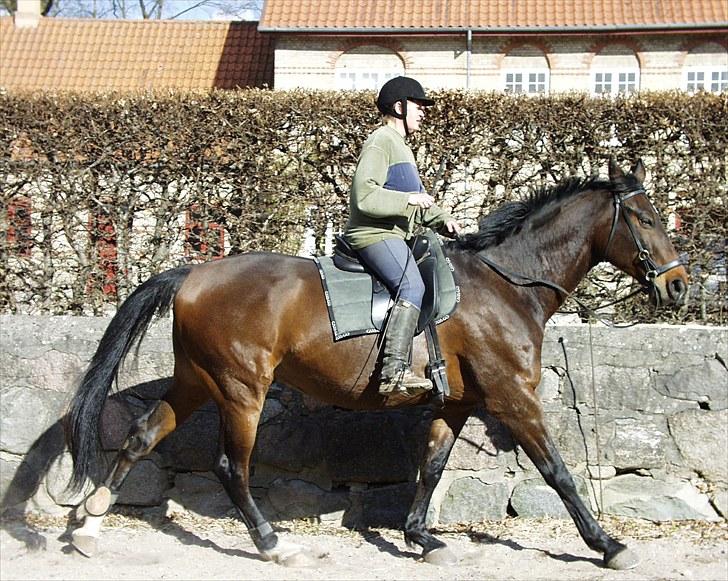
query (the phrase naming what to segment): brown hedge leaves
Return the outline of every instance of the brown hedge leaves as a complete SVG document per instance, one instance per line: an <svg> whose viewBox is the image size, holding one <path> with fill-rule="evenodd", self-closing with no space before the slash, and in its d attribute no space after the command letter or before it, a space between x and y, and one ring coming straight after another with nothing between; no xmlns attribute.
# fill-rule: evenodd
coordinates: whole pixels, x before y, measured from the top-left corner
<svg viewBox="0 0 728 581"><path fill-rule="evenodd" d="M371 93L297 91L281 92L254 89L230 92L109 95L0 94L0 129L3 235L0 239L0 304L4 312L84 313L110 310L147 276L184 261L211 259L219 254L261 250L297 253L306 233L323 253L327 226L337 232L345 225L349 184L362 142L379 121ZM605 99L576 94L534 98L452 91L436 93L438 101L413 145L425 184L468 225L473 225L478 215L545 182L552 183L570 175L604 174L610 154L626 166L641 156L649 171L648 191L672 229L676 247L689 255L692 285L690 302L678 313L650 313L639 299L618 307L616 319L692 321L725 324L725 268L728 99L725 95L670 93L642 94L632 98ZM598 268L577 293L592 303L608 300L629 287L631 281L609 269Z"/></svg>

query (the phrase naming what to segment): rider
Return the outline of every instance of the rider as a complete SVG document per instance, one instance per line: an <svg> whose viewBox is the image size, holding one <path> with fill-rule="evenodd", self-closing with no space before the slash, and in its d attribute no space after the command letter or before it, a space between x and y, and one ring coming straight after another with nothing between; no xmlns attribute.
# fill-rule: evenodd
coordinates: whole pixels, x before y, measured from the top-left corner
<svg viewBox="0 0 728 581"><path fill-rule="evenodd" d="M376 103L383 116L383 125L371 133L364 145L358 161L350 192L350 215L344 236L370 270L376 274L396 299L386 327L379 393L388 394L396 390L416 394L432 388L430 380L415 375L409 368L409 354L425 291L424 283L405 240L410 238L416 225L432 227L446 235L455 236L461 231L458 222L448 213L434 204L434 198L424 191L413 153L405 139L418 130L425 115L425 108L434 105L434 100L427 97L420 83L412 78L401 76L387 81L381 88Z"/></svg>

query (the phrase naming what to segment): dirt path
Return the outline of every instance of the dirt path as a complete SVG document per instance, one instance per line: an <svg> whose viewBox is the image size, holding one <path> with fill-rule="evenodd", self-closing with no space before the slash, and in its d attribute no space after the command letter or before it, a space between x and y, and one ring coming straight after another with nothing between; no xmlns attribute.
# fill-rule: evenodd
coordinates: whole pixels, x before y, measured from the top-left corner
<svg viewBox="0 0 728 581"><path fill-rule="evenodd" d="M655 524L643 521L610 519L603 524L608 531L624 541L643 559L640 565L631 571L613 571L601 568L599 555L589 550L579 538L571 521L511 519L464 528L452 527L437 532L460 558L458 565L440 568L418 561L418 555L404 544L401 532L385 529L358 532L298 521L275 525L288 539L311 548L318 557L313 568L289 569L261 560L241 523L230 519L210 519L188 514L158 520L113 514L108 516L96 557L89 559L72 550L65 540L65 519L35 518L26 523L7 519L0 534L0 577L4 581L17 580L134 579L234 579L238 580L321 579L402 579L593 580L728 580L728 525L724 523Z"/></svg>

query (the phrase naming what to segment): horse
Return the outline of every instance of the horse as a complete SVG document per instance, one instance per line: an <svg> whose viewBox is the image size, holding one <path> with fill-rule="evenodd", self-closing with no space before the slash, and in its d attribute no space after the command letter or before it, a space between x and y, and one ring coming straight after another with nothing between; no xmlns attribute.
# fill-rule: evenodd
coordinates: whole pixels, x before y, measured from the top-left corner
<svg viewBox="0 0 728 581"><path fill-rule="evenodd" d="M83 524L72 532L72 544L87 557L95 553L102 519L113 504L131 467L211 397L220 411L220 436L214 469L262 557L288 567L312 562L311 552L278 534L260 512L249 490L249 469L259 419L269 387L274 380L332 405L356 410L377 410L429 404L427 394L380 396L372 353L376 336L368 335L337 342L333 340L321 283L314 260L261 251L168 270L145 281L124 301L109 324L68 408L67 439L74 465L69 487L78 490L88 482L100 455L100 419L104 403L126 355L141 339L153 318L173 308L174 379L164 397L136 420L104 479L84 499L75 512ZM563 502L587 546L602 554L604 567L623 569L637 566L639 556L605 532L576 492L574 481L546 429L543 410L535 392L541 378L541 352L546 324L591 268L605 260L639 281L655 305L679 305L687 292L688 277L643 186L645 167L640 159L626 172L611 158L608 178L570 178L553 187L533 191L522 200L506 203L481 220L478 230L443 244L460 284L461 300L455 312L438 329L450 390L442 406L434 406L415 496L404 525L404 537L409 547L418 546L426 563L453 564L458 557L424 525L427 509L457 436L473 411L480 406L504 425ZM414 341L412 367L422 374L427 362L427 348L421 334ZM519 271L520 282L514 285L513 271Z"/></svg>

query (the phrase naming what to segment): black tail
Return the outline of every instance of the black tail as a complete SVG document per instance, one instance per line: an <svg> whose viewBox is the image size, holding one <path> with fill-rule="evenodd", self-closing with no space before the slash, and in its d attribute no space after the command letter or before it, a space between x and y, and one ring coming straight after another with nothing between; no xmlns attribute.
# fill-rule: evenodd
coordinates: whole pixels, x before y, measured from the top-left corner
<svg viewBox="0 0 728 581"><path fill-rule="evenodd" d="M192 268L185 266L161 273L149 279L136 289L120 307L106 330L71 402L67 418L67 440L73 460L73 471L69 487L77 491L82 487L99 458L101 447L99 427L103 406L124 359L134 344L140 342L155 314L162 315L168 311L178 290Z"/></svg>

